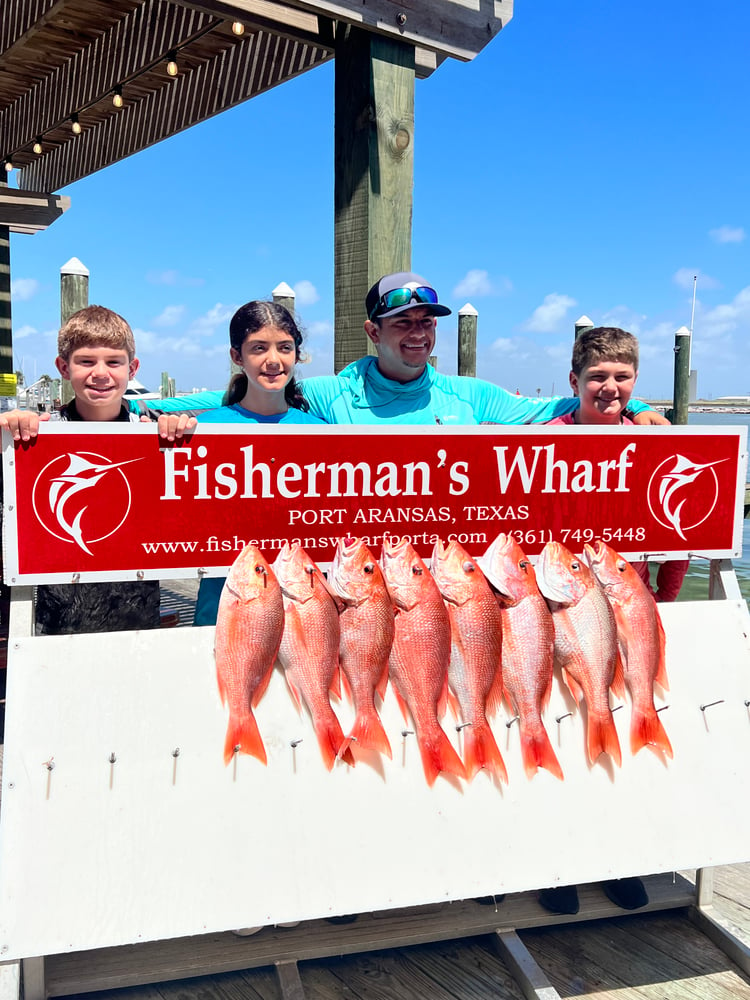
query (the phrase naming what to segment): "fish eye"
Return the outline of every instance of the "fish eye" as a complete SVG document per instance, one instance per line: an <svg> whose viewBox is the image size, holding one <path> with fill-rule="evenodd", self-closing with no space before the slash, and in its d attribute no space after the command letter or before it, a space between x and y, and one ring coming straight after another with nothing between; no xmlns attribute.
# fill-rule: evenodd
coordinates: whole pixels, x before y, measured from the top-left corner
<svg viewBox="0 0 750 1000"><path fill-rule="evenodd" d="M475 571L475 567L473 563L467 561L462 564L462 569L467 573L472 573Z"/></svg>
<svg viewBox="0 0 750 1000"><path fill-rule="evenodd" d="M412 570L413 575L417 576L422 575L422 569L418 566L414 566L413 565Z"/></svg>
<svg viewBox="0 0 750 1000"><path fill-rule="evenodd" d="M365 573L368 574L373 574L374 572L374 564L368 563L363 568Z"/></svg>
<svg viewBox="0 0 750 1000"><path fill-rule="evenodd" d="M576 571L580 569L580 563L577 561L573 561L571 564L571 568Z"/></svg>
<svg viewBox="0 0 750 1000"><path fill-rule="evenodd" d="M617 568L620 573L624 573L626 569L627 563L623 560L622 560L617 563Z"/></svg>
<svg viewBox="0 0 750 1000"><path fill-rule="evenodd" d="M263 566L259 564L255 565L255 570L256 574L264 574L265 570Z"/></svg>
<svg viewBox="0 0 750 1000"><path fill-rule="evenodd" d="M527 568L529 564L527 560L520 560L518 565L521 569L525 571Z"/></svg>

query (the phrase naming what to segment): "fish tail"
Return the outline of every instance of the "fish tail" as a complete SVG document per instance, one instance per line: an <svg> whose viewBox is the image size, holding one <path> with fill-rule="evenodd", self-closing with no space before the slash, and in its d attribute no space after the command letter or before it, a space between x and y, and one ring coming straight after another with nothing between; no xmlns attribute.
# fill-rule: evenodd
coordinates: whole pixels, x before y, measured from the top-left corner
<svg viewBox="0 0 750 1000"><path fill-rule="evenodd" d="M254 756L264 764L267 764L267 757L264 745L255 718L251 712L241 716L230 715L224 749L224 764L228 764L235 754L235 748L239 748L239 752Z"/></svg>
<svg viewBox="0 0 750 1000"><path fill-rule="evenodd" d="M349 736L344 740L338 752L337 757L341 758L349 748L352 742L365 749L374 750L392 759L392 750L389 741L377 712L374 709L368 712L361 712L356 718Z"/></svg>
<svg viewBox="0 0 750 1000"><path fill-rule="evenodd" d="M325 718L314 720L314 727L318 743L325 766L330 771L333 767L336 760L340 759L352 766L356 763L349 747L343 748L345 738L336 714L332 711Z"/></svg>
<svg viewBox="0 0 750 1000"><path fill-rule="evenodd" d="M469 780L473 779L477 772L483 768L492 772L499 779L507 784L508 780L507 772L503 759L492 732L487 722L482 722L467 726L462 730L464 738L464 764Z"/></svg>
<svg viewBox="0 0 750 1000"><path fill-rule="evenodd" d="M543 768L560 780L564 780L563 772L546 731L542 725L530 734L522 729L521 734L521 750L525 773L530 778L534 776L539 768Z"/></svg>
<svg viewBox="0 0 750 1000"><path fill-rule="evenodd" d="M602 753L608 754L617 765L621 767L621 751L618 737L612 714L594 717L589 714L587 732L587 750L590 763L594 764Z"/></svg>
<svg viewBox="0 0 750 1000"><path fill-rule="evenodd" d="M634 709L631 720L630 739L631 750L634 755L645 746L653 746L663 751L669 758L673 758L673 752L671 744L655 708L649 706L646 710Z"/></svg>
<svg viewBox="0 0 750 1000"><path fill-rule="evenodd" d="M465 767L443 730L438 727L434 735L428 738L418 737L418 741L424 772L428 785L432 786L440 772L447 772L463 779L467 778Z"/></svg>

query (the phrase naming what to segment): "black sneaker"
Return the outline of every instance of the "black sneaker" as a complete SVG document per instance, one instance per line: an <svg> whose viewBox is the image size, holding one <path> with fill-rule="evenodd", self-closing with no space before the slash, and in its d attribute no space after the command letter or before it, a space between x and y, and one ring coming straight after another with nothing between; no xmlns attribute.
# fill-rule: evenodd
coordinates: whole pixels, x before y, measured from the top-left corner
<svg viewBox="0 0 750 1000"><path fill-rule="evenodd" d="M649 901L644 885L640 878L634 877L628 877L621 879L609 880L602 882L602 889L609 899L618 906L626 910L634 910L646 906Z"/></svg>
<svg viewBox="0 0 750 1000"><path fill-rule="evenodd" d="M544 908L553 913L557 914L576 915L579 911L579 900L576 886L565 886L542 889L538 894L538 901Z"/></svg>

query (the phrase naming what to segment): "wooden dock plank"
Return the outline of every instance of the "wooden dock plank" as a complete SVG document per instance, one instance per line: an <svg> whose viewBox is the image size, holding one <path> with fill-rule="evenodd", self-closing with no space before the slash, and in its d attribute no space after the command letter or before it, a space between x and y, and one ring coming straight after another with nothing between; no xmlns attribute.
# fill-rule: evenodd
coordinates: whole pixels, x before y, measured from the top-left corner
<svg viewBox="0 0 750 1000"><path fill-rule="evenodd" d="M618 1000L655 999L667 996L672 1000L750 1000L750 981L682 915L674 913L664 917L655 915L631 916L608 921L604 924L585 923L573 928L547 928L522 932L521 938L555 987L566 997L608 998L616 990ZM668 946L659 939L668 926L673 936Z"/></svg>

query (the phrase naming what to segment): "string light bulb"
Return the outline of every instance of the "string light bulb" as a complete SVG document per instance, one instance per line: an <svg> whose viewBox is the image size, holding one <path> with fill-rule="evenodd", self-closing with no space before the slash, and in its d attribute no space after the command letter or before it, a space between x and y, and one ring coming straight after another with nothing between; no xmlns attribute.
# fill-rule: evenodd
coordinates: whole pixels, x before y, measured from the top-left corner
<svg viewBox="0 0 750 1000"><path fill-rule="evenodd" d="M118 109L123 108L123 90L121 85L118 85L114 88L112 102L114 107Z"/></svg>
<svg viewBox="0 0 750 1000"><path fill-rule="evenodd" d="M73 113L71 116L71 130L73 134L77 136L81 134L82 128L79 119L78 113Z"/></svg>
<svg viewBox="0 0 750 1000"><path fill-rule="evenodd" d="M10 173L13 169L13 165L11 157L7 157L4 162L4 168L6 173Z"/></svg>
<svg viewBox="0 0 750 1000"><path fill-rule="evenodd" d="M39 136L34 143L32 147L32 150L35 155L39 155L43 152L41 137Z"/></svg>
<svg viewBox="0 0 750 1000"><path fill-rule="evenodd" d="M232 32L237 36L242 36L245 31L245 26L243 22L239 21L234 21L232 24Z"/></svg>
<svg viewBox="0 0 750 1000"><path fill-rule="evenodd" d="M166 70L168 75L175 78L178 74L177 55L176 50L172 50L168 53L167 60L167 65Z"/></svg>

